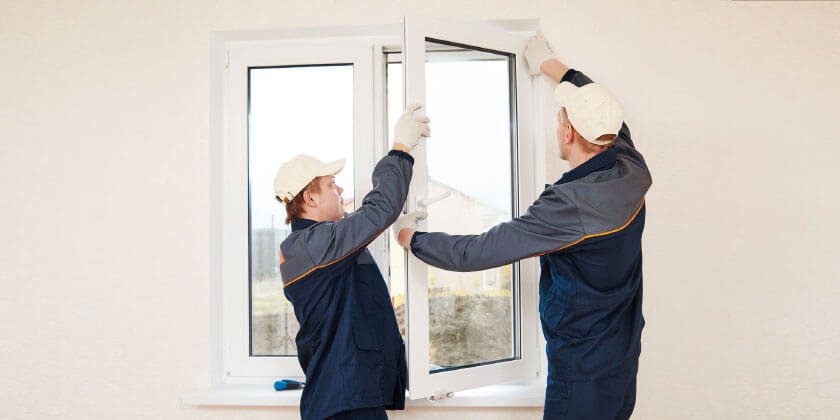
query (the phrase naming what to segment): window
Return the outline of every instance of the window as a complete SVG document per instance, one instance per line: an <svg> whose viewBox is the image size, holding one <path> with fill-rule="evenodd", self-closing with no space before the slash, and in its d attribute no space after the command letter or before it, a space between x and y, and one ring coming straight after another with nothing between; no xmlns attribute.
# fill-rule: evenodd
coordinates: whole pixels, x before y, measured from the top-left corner
<svg viewBox="0 0 840 420"><path fill-rule="evenodd" d="M345 189L346 209L351 212L370 188L370 175L377 160L386 154L393 126L405 103L424 102L433 124L433 140L415 150L415 172L407 205L409 211L426 203L430 215L425 228L455 233L476 233L516 215L537 197L532 166L521 162L533 162L534 130L526 112L532 103L531 84L520 55L527 35L512 35L501 29L410 18L402 25L310 32L306 39L296 34L260 34L266 39L222 40L224 68L219 70L220 91L214 178L217 229L212 245L220 292L220 367L222 383L262 383L277 377L301 376L294 341L298 326L291 307L283 295L277 256L280 243L290 231L282 205L273 198L273 177L280 163L301 152L326 160L344 158L349 162L336 181ZM536 261L527 261L481 272L457 273L431 268L403 251L388 232L368 246L390 286L393 304L408 350L411 398L536 376L540 349L537 344Z"/></svg>

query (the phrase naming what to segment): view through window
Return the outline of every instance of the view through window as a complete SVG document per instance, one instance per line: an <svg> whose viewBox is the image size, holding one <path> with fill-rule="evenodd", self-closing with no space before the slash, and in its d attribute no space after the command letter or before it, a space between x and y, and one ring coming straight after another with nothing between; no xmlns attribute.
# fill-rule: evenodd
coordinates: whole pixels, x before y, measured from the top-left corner
<svg viewBox="0 0 840 420"><path fill-rule="evenodd" d="M343 197L351 200L344 210L353 211L352 199L354 194L353 171L353 67L350 63L334 65L254 68L249 69L249 108L248 131L249 173L250 333L251 356L296 356L295 337L299 328L291 305L284 296L279 269L279 245L291 231L290 225L285 225L285 207L274 198L273 179L280 164L298 154L305 153L324 161L346 159L346 166L336 177L336 183L344 189Z"/></svg>
<svg viewBox="0 0 840 420"><path fill-rule="evenodd" d="M428 230L460 234L481 233L496 224L510 219L513 210L511 118L512 113L510 56L431 42L426 43L426 113L430 116L433 136L427 143L428 178L428 198L449 192L449 197L429 207ZM476 272L451 272L430 267L428 271L429 293L430 371L434 372L514 358L513 288L515 265ZM405 255L395 240L391 237L391 293L401 330L405 333ZM401 54L388 54L387 75L388 120L390 129L401 113L403 89Z"/></svg>

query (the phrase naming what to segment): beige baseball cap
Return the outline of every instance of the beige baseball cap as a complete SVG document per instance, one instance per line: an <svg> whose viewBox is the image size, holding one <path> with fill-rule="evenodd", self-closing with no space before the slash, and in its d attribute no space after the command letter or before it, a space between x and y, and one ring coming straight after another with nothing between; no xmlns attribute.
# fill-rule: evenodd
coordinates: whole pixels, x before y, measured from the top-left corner
<svg viewBox="0 0 840 420"><path fill-rule="evenodd" d="M274 183L275 195L282 200L290 201L314 179L320 176L334 175L341 171L345 164L345 159L342 159L327 163L321 161L311 156L304 154L299 154L281 165L275 177Z"/></svg>
<svg viewBox="0 0 840 420"><path fill-rule="evenodd" d="M562 82L556 88L554 94L555 100L566 109L569 121L581 136L592 144L601 145L611 144L611 142L596 140L601 136L609 134L616 135L623 124L623 113L620 105L608 91L596 83L592 83L579 87L569 82Z"/></svg>

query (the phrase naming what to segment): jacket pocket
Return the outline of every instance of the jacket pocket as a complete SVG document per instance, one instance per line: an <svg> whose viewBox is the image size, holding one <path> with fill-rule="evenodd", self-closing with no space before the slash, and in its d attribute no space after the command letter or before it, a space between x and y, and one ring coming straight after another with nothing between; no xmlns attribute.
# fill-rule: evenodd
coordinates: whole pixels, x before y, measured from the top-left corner
<svg viewBox="0 0 840 420"><path fill-rule="evenodd" d="M362 350L382 350L382 346L380 338L371 328L363 326L354 326L354 341L357 349Z"/></svg>
<svg viewBox="0 0 840 420"><path fill-rule="evenodd" d="M381 386L382 376L384 372L384 356L382 346L372 328L364 326L355 326L353 333L354 345L350 347L351 357L342 364L342 378L349 402L367 402L381 399L382 395Z"/></svg>

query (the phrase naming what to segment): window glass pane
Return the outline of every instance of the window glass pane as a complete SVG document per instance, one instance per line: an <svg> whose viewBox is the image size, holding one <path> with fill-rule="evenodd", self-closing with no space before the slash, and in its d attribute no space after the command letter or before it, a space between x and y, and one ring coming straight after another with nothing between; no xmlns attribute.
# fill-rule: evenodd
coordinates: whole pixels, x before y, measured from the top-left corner
<svg viewBox="0 0 840 420"><path fill-rule="evenodd" d="M510 219L513 213L512 119L514 106L511 101L512 74L510 56L431 42L426 43L426 110L432 121L433 138L427 143L428 181L428 198L449 191L450 197L429 206L428 231L441 231L456 234L473 234L482 232L496 224ZM429 266L430 371L434 372L509 359L517 356L514 349L514 265L484 271L464 273L446 271ZM388 104L399 98L398 105L402 105L402 87L391 88L392 79L401 74L401 64L388 64ZM390 121L395 122L401 111L399 107L389 106ZM397 263L392 251L392 265Z"/></svg>
<svg viewBox="0 0 840 420"><path fill-rule="evenodd" d="M429 210L428 229L456 234L481 233L496 224L510 219L512 213L511 118L509 56L482 52L427 42L426 89L428 112L434 119L434 139L427 144L428 178L428 197L434 197L445 192L451 193L450 197L433 205ZM430 305L430 371L513 358L512 300L513 266L506 266L478 272L452 272L430 267L428 272Z"/></svg>
<svg viewBox="0 0 840 420"><path fill-rule="evenodd" d="M278 262L279 245L292 230L285 222L286 215L284 206L274 198L273 181L279 165L297 154L306 153L324 161L345 158L347 162L344 169L336 176L336 183L344 189L343 197L349 201L346 210L351 212L354 192L353 172L353 66L343 65L254 68L249 70L249 180L251 356L296 356L294 339L299 327L291 305L284 297Z"/></svg>

